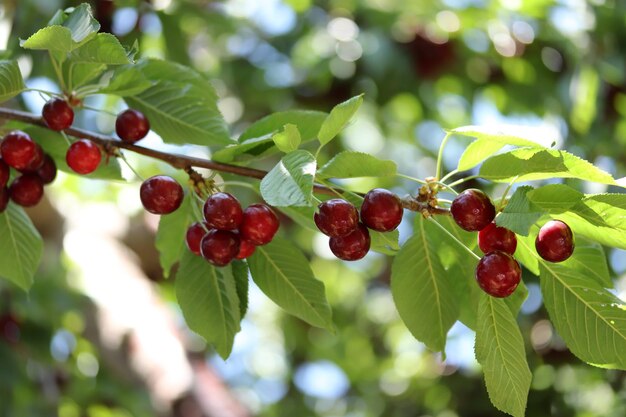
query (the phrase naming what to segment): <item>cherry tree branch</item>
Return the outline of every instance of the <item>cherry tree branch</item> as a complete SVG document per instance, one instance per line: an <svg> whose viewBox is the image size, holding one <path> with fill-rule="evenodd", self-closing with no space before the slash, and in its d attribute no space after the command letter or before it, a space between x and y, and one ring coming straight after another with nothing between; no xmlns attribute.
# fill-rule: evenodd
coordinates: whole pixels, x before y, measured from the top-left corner
<svg viewBox="0 0 626 417"><path fill-rule="evenodd" d="M262 179L269 172L262 170L223 163L211 160L184 155L164 152L125 142L106 135L74 127L63 130L66 134L83 139L88 139L99 145L107 151L114 149L124 149L165 162L177 169L182 169L189 172L192 167L204 168L220 172L258 179ZM40 116L34 114L13 109L0 107L0 118L15 120L45 128L49 128ZM409 210L419 212L426 216L433 214L440 215L450 215L449 210L441 207L435 207L417 200L410 195L402 199L403 207ZM327 195L334 195L345 192L339 188L332 188L322 185L314 184L314 192Z"/></svg>

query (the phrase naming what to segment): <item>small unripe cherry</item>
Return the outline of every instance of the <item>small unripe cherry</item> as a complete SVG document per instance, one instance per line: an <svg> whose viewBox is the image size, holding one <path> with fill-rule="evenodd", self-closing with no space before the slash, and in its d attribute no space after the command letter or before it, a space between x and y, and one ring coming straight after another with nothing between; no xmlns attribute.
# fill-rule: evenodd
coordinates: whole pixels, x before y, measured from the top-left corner
<svg viewBox="0 0 626 417"><path fill-rule="evenodd" d="M207 233L207 231L203 225L199 222L195 222L187 228L186 237L186 244L189 250L193 253L197 255L201 255L200 244L201 240Z"/></svg>
<svg viewBox="0 0 626 417"><path fill-rule="evenodd" d="M37 161L42 161L41 149L30 137L27 133L18 130L7 133L0 145L0 151L2 158L6 164L18 170L22 170L27 169L37 163Z"/></svg>
<svg viewBox="0 0 626 417"><path fill-rule="evenodd" d="M484 256L479 262L476 268L475 277L480 287L489 295L500 298L507 297L513 293L517 287L521 279L521 269L519 264L510 254L500 251L494 251Z"/></svg>
<svg viewBox="0 0 626 417"><path fill-rule="evenodd" d="M35 174L24 174L14 179L9 188L9 193L11 198L16 204L27 207L33 206L39 203L44 193L44 187L40 178Z"/></svg>
<svg viewBox="0 0 626 417"><path fill-rule="evenodd" d="M150 125L146 116L140 111L133 109L128 109L118 114L116 121L116 133L124 142L135 143L146 136L150 129Z"/></svg>
<svg viewBox="0 0 626 417"><path fill-rule="evenodd" d="M44 120L49 128L53 130L60 131L69 128L73 122L74 118L74 113L72 108L65 100L58 98L52 98L43 106L42 115Z"/></svg>
<svg viewBox="0 0 626 417"><path fill-rule="evenodd" d="M256 246L250 242L246 240L241 240L240 243L240 247L239 252L236 256L235 258L240 260L245 259L249 257L255 252Z"/></svg>
<svg viewBox="0 0 626 417"><path fill-rule="evenodd" d="M217 266L224 266L231 262L239 252L240 246L240 241L239 237L235 232L213 229L202 238L200 245L202 256L210 263Z"/></svg>
<svg viewBox="0 0 626 417"><path fill-rule="evenodd" d="M484 228L478 233L478 245L482 252L486 254L498 250L514 255L517 245L517 241L515 233L506 228L497 226L494 221Z"/></svg>
<svg viewBox="0 0 626 417"><path fill-rule="evenodd" d="M396 229L402 220L403 212L402 202L397 195L385 189L378 188L370 190L365 196L361 208L361 221L369 228L381 232L388 232Z"/></svg>
<svg viewBox="0 0 626 417"><path fill-rule="evenodd" d="M184 192L182 186L174 179L168 176L162 175L158 175L147 179L142 184L140 188L140 199L145 209L151 213L162 215L171 213L178 209L182 203L184 196Z"/></svg>
<svg viewBox="0 0 626 417"><path fill-rule="evenodd" d="M550 262L561 262L566 260L572 255L575 246L573 238L573 233L567 224L559 220L551 220L542 226L535 241L535 246L538 254L544 259Z"/></svg>
<svg viewBox="0 0 626 417"><path fill-rule="evenodd" d="M456 223L462 228L467 231L480 231L493 221L496 213L495 208L489 197L483 191L476 189L468 189L456 196L450 208L451 213Z"/></svg>
<svg viewBox="0 0 626 417"><path fill-rule="evenodd" d="M314 222L320 231L330 237L338 237L343 236L355 230L359 222L359 216L358 211L355 206L346 200L337 198L328 200L318 205L318 211L314 215Z"/></svg>
<svg viewBox="0 0 626 417"><path fill-rule="evenodd" d="M231 194L224 192L218 192L208 197L203 207L204 218L208 227L221 230L236 230L243 220L243 210L238 200Z"/></svg>
<svg viewBox="0 0 626 417"><path fill-rule="evenodd" d="M334 255L340 259L348 261L354 261L362 258L369 252L371 241L368 229L364 224L360 223L355 230L347 235L339 237L330 238L329 242L329 246Z"/></svg>
<svg viewBox="0 0 626 417"><path fill-rule="evenodd" d="M102 159L100 148L90 140L82 139L72 143L68 149L66 155L66 163L73 171L79 174L84 175L91 173L97 169Z"/></svg>
<svg viewBox="0 0 626 417"><path fill-rule="evenodd" d="M252 204L244 210L242 223L239 227L239 231L243 240L247 240L257 246L264 245L270 242L278 230L280 224L277 216L266 204Z"/></svg>

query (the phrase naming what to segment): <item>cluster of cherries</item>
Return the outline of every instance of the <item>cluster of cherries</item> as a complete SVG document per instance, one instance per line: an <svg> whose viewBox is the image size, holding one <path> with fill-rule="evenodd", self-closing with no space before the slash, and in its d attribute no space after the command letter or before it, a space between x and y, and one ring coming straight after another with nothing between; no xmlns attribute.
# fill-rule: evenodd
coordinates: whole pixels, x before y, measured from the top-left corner
<svg viewBox="0 0 626 417"><path fill-rule="evenodd" d="M233 259L246 259L254 253L256 247L270 243L279 228L279 220L275 213L265 204L252 204L244 210L239 202L233 195L223 192L218 192L208 197L203 206L204 221L193 223L186 232L186 244L190 251L201 256L213 265L220 266L228 265Z"/></svg>
<svg viewBox="0 0 626 417"><path fill-rule="evenodd" d="M314 215L314 222L321 232L330 237L329 246L334 255L340 259L350 261L361 259L366 255L370 248L371 241L368 228L380 232L389 232L395 230L402 220L403 208L400 198L395 194L385 189L377 188L369 191L364 197L360 212L360 222L359 218L359 212L353 204L343 199L332 199L318 204L318 210Z"/></svg>
<svg viewBox="0 0 626 417"><path fill-rule="evenodd" d="M475 277L480 287L487 293L495 297L507 297L515 291L521 279L521 269L519 264L513 256L517 246L516 234L507 228L496 226L495 221L496 209L488 196L480 190L474 189L469 189L464 191L455 198L451 206L451 214L458 225L466 231L478 231L478 244L481 251L485 254L478 263L475 273ZM535 246L538 254L544 259L551 262L561 262L569 258L574 250L574 244L572 231L566 223L558 220L551 220L542 226L535 241Z"/></svg>

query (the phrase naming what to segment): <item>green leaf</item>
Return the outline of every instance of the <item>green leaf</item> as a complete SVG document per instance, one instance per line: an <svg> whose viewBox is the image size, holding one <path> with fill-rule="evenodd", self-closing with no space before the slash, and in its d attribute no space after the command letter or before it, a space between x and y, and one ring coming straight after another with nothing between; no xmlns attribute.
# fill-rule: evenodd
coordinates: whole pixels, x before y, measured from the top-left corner
<svg viewBox="0 0 626 417"><path fill-rule="evenodd" d="M200 257L195 255L188 251L184 251L181 258L175 284L176 295L184 317L190 329L202 336L207 342L213 345L222 358L227 359L232 349L235 334L240 330L240 313L235 281L231 274L224 274Z"/></svg>
<svg viewBox="0 0 626 417"><path fill-rule="evenodd" d="M528 192L526 196L529 200L537 206L554 213L566 211L581 201L584 196L584 194L564 184L552 184L537 188Z"/></svg>
<svg viewBox="0 0 626 417"><path fill-rule="evenodd" d="M33 225L29 217L25 214L24 210L11 202L3 213L0 213L0 255L0 276L4 277L26 291L31 287L35 273L38 267L43 251L43 242L40 235Z"/></svg>
<svg viewBox="0 0 626 417"><path fill-rule="evenodd" d="M262 180L260 186L260 190L264 200L269 204L275 206L311 206L313 185L316 167L315 157L307 151L303 150L298 150L285 155L282 159Z"/></svg>
<svg viewBox="0 0 626 417"><path fill-rule="evenodd" d="M318 138L322 146L329 142L340 132L341 132L350 121L363 102L363 95L361 94L337 105L332 110L321 126L318 134Z"/></svg>
<svg viewBox="0 0 626 417"><path fill-rule="evenodd" d="M469 144L461 156L456 170L461 171L468 170L476 166L497 152L505 146L504 144L486 139L478 139Z"/></svg>
<svg viewBox="0 0 626 417"><path fill-rule="evenodd" d="M524 417L532 375L529 369L526 359L523 339L515 318L504 300L495 298L483 293L481 296L479 304L475 347L476 359L482 366L488 393L491 401L496 408L515 417Z"/></svg>
<svg viewBox="0 0 626 417"><path fill-rule="evenodd" d="M232 274L234 278L236 287L236 291L239 299L240 314L241 320L245 315L248 308L248 300L249 278L249 271L247 263L239 260L235 260L231 263L232 269Z"/></svg>
<svg viewBox="0 0 626 417"><path fill-rule="evenodd" d="M541 273L540 281L543 298L551 320L559 334L573 353L582 360L597 366L612 368L626 369L626 358L623 354L626 350L626 304L604 288L594 279L590 279L587 272L562 264L554 264L539 260Z"/></svg>
<svg viewBox="0 0 626 417"><path fill-rule="evenodd" d="M536 205L527 198L527 194L534 189L530 186L520 186L515 192L502 212L495 219L497 225L508 229L519 235L527 236L532 225L534 225L540 217L547 212Z"/></svg>
<svg viewBox="0 0 626 417"><path fill-rule="evenodd" d="M395 162L390 160L382 160L365 153L353 151L343 151L338 154L317 171L317 175L323 178L344 178L367 177L377 177L394 176L397 172L397 166Z"/></svg>
<svg viewBox="0 0 626 417"><path fill-rule="evenodd" d="M485 161L481 167L479 174L483 178L498 182L508 182L512 181L519 182L533 180L559 178L572 178L612 185L617 185L612 176L596 167L591 163L565 151L560 150L532 149L523 148L493 156Z"/></svg>
<svg viewBox="0 0 626 417"><path fill-rule="evenodd" d="M63 73L63 78L67 81L67 85L71 85L73 89L83 86L92 81L106 71L107 67L105 64L91 63L74 63L70 62L68 65L64 65L62 69Z"/></svg>
<svg viewBox="0 0 626 417"><path fill-rule="evenodd" d="M105 75L103 78L106 78L102 82L105 86L98 91L98 93L116 95L122 97L136 95L141 93L152 86L154 84L144 77L143 73L133 66L129 65L116 68L116 70Z"/></svg>
<svg viewBox="0 0 626 417"><path fill-rule="evenodd" d="M279 152L271 136L268 135L263 137L255 138L250 139L240 144L230 145L224 148L218 150L211 156L214 160L227 163L235 160L240 161L244 161L250 159L258 159Z"/></svg>
<svg viewBox="0 0 626 417"><path fill-rule="evenodd" d="M434 351L444 351L447 332L457 319L459 314L459 305L456 300L453 280L458 278L447 274L439 258L437 251L437 243L431 232L437 227L428 221L418 216L413 236L404 244L394 259L392 265L391 290L399 315L411 333L420 341Z"/></svg>
<svg viewBox="0 0 626 417"><path fill-rule="evenodd" d="M509 145L522 147L541 148L547 148L542 142L546 144L546 139L542 137L537 139L538 135L544 134L535 127L508 125L489 125L487 126L463 126L449 131L452 133L476 138L479 140L505 145Z"/></svg>
<svg viewBox="0 0 626 417"><path fill-rule="evenodd" d="M538 226L534 226L528 236L522 236L520 235L516 236L518 244L515 253L515 259L519 262L534 275L539 276L539 265L535 248L535 241L539 228Z"/></svg>
<svg viewBox="0 0 626 417"><path fill-rule="evenodd" d="M380 253L388 255L395 256L400 249L399 242L399 233L397 229L390 232L378 232L373 230L369 230L370 237L371 241L370 250Z"/></svg>
<svg viewBox="0 0 626 417"><path fill-rule="evenodd" d="M155 241L155 245L159 253L159 259L165 278L169 277L170 271L173 265L178 262L185 247L185 238L188 227L192 222L191 197L190 195L186 195L180 207L172 213L160 216L159 224L156 235Z"/></svg>
<svg viewBox="0 0 626 417"><path fill-rule="evenodd" d="M22 92L26 87L23 80L17 61L11 60L0 60L0 102L4 102Z"/></svg>
<svg viewBox="0 0 626 417"><path fill-rule="evenodd" d="M288 153L297 150L301 142L301 138L300 134L296 125L292 124L286 124L283 131L277 133L272 136L272 139L278 149L283 152Z"/></svg>
<svg viewBox="0 0 626 417"><path fill-rule="evenodd" d="M26 49L41 50L47 50L59 52L65 54L78 46L73 42L71 32L68 28L57 25L45 27L39 30L27 39L21 41L21 46Z"/></svg>
<svg viewBox="0 0 626 417"><path fill-rule="evenodd" d="M95 37L76 49L70 55L68 60L72 63L93 63L111 65L121 65L130 63L126 51L115 36L107 33L98 33Z"/></svg>
<svg viewBox="0 0 626 417"><path fill-rule="evenodd" d="M189 68L169 62L154 60L146 60L136 66L148 81L154 84L140 93L124 98L128 105L141 111L150 119L151 127L165 142L177 144L222 145L232 143L222 116L217 107L217 97L211 84L198 73Z"/></svg>
<svg viewBox="0 0 626 417"><path fill-rule="evenodd" d="M328 114L324 112L304 110L291 110L287 111L274 113L263 118L255 122L246 129L240 136L238 140L242 143L254 138L258 138L266 136L270 136L282 128L287 124L292 124L296 125L300 133L303 143L316 137L317 133L322 125Z"/></svg>
<svg viewBox="0 0 626 417"><path fill-rule="evenodd" d="M562 265L578 271L590 279L594 279L597 283L605 288L612 288L614 284L611 279L609 272L605 254L602 246L594 242L586 241L581 237L575 239L575 251L572 256L561 264Z"/></svg>
<svg viewBox="0 0 626 417"><path fill-rule="evenodd" d="M326 300L323 283L315 278L310 267L309 262L302 252L290 241L279 238L275 238L270 244L257 247L254 254L247 260L253 280L266 295L287 312L305 321L314 326L332 329L331 310Z"/></svg>
<svg viewBox="0 0 626 417"><path fill-rule="evenodd" d="M67 10L71 10L64 21L62 26L69 28L71 32L72 40L77 43L80 43L90 38L98 32L100 28L99 22L93 17L91 7L88 3L83 3L72 9Z"/></svg>

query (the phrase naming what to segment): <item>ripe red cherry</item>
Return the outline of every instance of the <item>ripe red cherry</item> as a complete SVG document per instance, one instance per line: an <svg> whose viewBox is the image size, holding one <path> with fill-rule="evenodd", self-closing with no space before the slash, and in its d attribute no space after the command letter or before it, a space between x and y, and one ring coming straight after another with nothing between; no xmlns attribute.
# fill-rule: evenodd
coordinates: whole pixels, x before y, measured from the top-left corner
<svg viewBox="0 0 626 417"><path fill-rule="evenodd" d="M59 98L53 98L46 103L43 107L42 114L44 120L49 128L53 130L60 131L70 127L74 119L74 113L70 105L65 101Z"/></svg>
<svg viewBox="0 0 626 417"><path fill-rule="evenodd" d="M1 213L5 211L9 201L9 195L10 197L9 189L5 186L1 188L0 189L0 213Z"/></svg>
<svg viewBox="0 0 626 417"><path fill-rule="evenodd" d="M147 179L142 184L140 188L140 198L145 209L151 213L161 215L171 213L180 207L184 197L184 192L182 186L175 180L169 176L159 175Z"/></svg>
<svg viewBox="0 0 626 417"><path fill-rule="evenodd" d="M10 177L10 169L8 165L3 161L5 160L0 159L0 187L5 187Z"/></svg>
<svg viewBox="0 0 626 417"><path fill-rule="evenodd" d="M83 175L88 174L96 170L101 161L101 152L99 147L91 141L84 139L78 141L73 143L68 149L66 155L66 161L68 166L77 173Z"/></svg>
<svg viewBox="0 0 626 417"><path fill-rule="evenodd" d="M551 220L542 226L535 241L535 246L538 254L544 259L550 262L561 262L567 259L572 255L574 248L573 233L567 224L558 220Z"/></svg>
<svg viewBox="0 0 626 417"><path fill-rule="evenodd" d="M9 188L9 193L11 198L16 204L27 207L36 205L41 199L44 193L43 183L39 177L35 174L24 174L14 179Z"/></svg>
<svg viewBox="0 0 626 417"><path fill-rule="evenodd" d="M239 228L242 240L247 240L251 243L257 246L266 244L270 242L278 230L280 224L277 216L266 204L252 204L244 210L243 216L243 220Z"/></svg>
<svg viewBox="0 0 626 417"><path fill-rule="evenodd" d="M116 133L124 142L133 143L145 137L150 129L149 121L143 113L134 109L128 109L118 114L116 121Z"/></svg>
<svg viewBox="0 0 626 417"><path fill-rule="evenodd" d="M44 155L44 161L41 167L37 170L37 174L41 179L44 184L49 184L53 182L56 177L57 173L57 168L55 163L53 159L48 155Z"/></svg>
<svg viewBox="0 0 626 417"><path fill-rule="evenodd" d="M363 258L367 253L369 251L371 242L369 232L367 227L361 223L359 223L356 229L347 235L340 237L330 238L329 243L330 248L334 255L342 260L351 261L357 260Z"/></svg>
<svg viewBox="0 0 626 417"><path fill-rule="evenodd" d="M243 210L238 200L231 194L223 192L219 192L210 196L205 202L203 210L206 222L209 227L222 230L237 230L243 219Z"/></svg>
<svg viewBox="0 0 626 417"><path fill-rule="evenodd" d="M365 196L361 209L361 221L369 228L381 232L388 232L396 229L402 220L403 210L402 203L399 197L395 194L385 189L378 188L370 190Z"/></svg>
<svg viewBox="0 0 626 417"><path fill-rule="evenodd" d="M489 197L483 191L476 189L469 189L464 191L455 198L450 208L452 216L458 225L465 230L470 231L480 231L495 219L495 208Z"/></svg>
<svg viewBox="0 0 626 417"><path fill-rule="evenodd" d="M224 266L231 262L239 252L240 248L240 240L238 235L234 232L214 229L203 237L200 244L202 256L210 263L217 266Z"/></svg>
<svg viewBox="0 0 626 417"><path fill-rule="evenodd" d="M314 214L314 221L319 230L323 233L331 237L338 237L343 236L355 230L359 221L359 215L355 206L346 200L340 199L332 199L327 201L323 202L318 205L318 212Z"/></svg>
<svg viewBox="0 0 626 417"><path fill-rule="evenodd" d="M39 147L30 137L29 135L21 131L12 131L5 136L0 146L0 152L3 160L10 166L18 170L23 170L31 168L36 164L39 158L43 156Z"/></svg>
<svg viewBox="0 0 626 417"><path fill-rule="evenodd" d="M203 225L199 222L195 222L187 229L186 236L186 244L189 250L193 253L197 255L201 254L200 248L200 244L201 240L207 233L207 231Z"/></svg>
<svg viewBox="0 0 626 417"><path fill-rule="evenodd" d="M237 254L235 258L240 260L245 259L251 256L255 251L256 246L250 242L246 240L241 240L240 245L239 253Z"/></svg>
<svg viewBox="0 0 626 417"><path fill-rule="evenodd" d="M475 273L475 277L480 287L488 294L492 296L502 298L511 295L517 287L521 278L521 269L519 263L510 254L500 251L494 251L484 256L478 263Z"/></svg>
<svg viewBox="0 0 626 417"><path fill-rule="evenodd" d="M515 233L508 229L503 227L498 227L493 221L478 233L478 244L481 250L486 254L498 250L508 253L512 255L516 252L517 241Z"/></svg>
<svg viewBox="0 0 626 417"><path fill-rule="evenodd" d="M36 143L35 153L34 157L28 165L28 166L24 168L19 170L22 173L36 173L43 165L45 159L45 155L41 147Z"/></svg>

